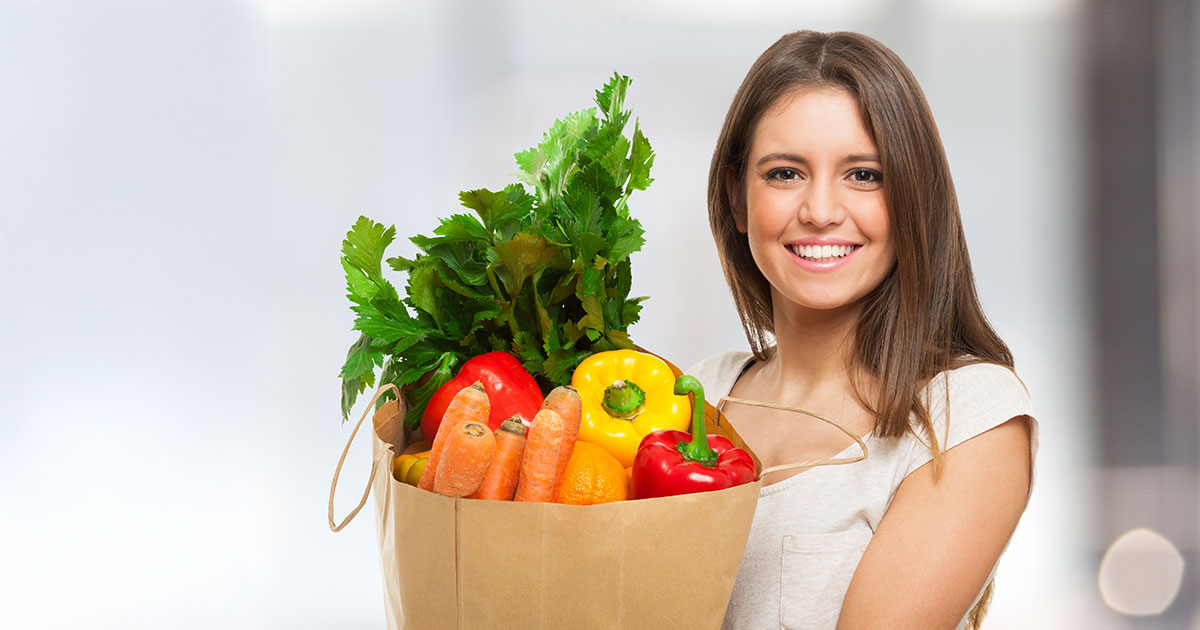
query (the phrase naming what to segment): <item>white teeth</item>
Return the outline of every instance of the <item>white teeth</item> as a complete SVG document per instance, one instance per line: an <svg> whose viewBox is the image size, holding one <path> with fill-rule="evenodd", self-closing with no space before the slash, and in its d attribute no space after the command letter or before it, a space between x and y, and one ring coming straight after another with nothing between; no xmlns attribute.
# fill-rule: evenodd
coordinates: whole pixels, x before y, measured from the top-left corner
<svg viewBox="0 0 1200 630"><path fill-rule="evenodd" d="M859 246L851 245L825 245L821 246L801 245L792 245L788 247L792 252L801 257L806 259L818 261L824 261L843 257L855 250Z"/></svg>

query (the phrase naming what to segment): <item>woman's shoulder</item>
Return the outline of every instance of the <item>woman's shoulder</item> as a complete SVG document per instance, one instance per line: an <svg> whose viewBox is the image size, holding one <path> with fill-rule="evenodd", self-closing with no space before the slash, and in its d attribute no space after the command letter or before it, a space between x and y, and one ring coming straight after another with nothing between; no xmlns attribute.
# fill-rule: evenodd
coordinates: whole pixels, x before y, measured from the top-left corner
<svg viewBox="0 0 1200 630"><path fill-rule="evenodd" d="M1031 396L1026 386L1013 369L994 363L978 361L938 373L923 390L924 401L934 426L947 448L1017 416L1032 416L1033 410Z"/></svg>
<svg viewBox="0 0 1200 630"><path fill-rule="evenodd" d="M746 367L755 358L751 352L734 350L718 353L705 358L686 369L685 373L695 377L701 382L710 398L714 401L721 396L726 395Z"/></svg>
<svg viewBox="0 0 1200 630"><path fill-rule="evenodd" d="M975 362L941 372L933 378L923 390L924 402L941 450L948 450L968 440L1017 417L1028 417L1030 433L1030 460L1035 462L1039 446L1039 431L1029 391L1014 370L1002 365L986 362ZM905 438L911 441L906 475L932 459L926 429L913 419L913 432Z"/></svg>
<svg viewBox="0 0 1200 630"><path fill-rule="evenodd" d="M999 400L1030 401L1030 394L1024 383L1012 368L999 364L983 361L975 361L939 373L926 385L924 392L935 404L937 399L947 393L952 402L975 403L983 404Z"/></svg>

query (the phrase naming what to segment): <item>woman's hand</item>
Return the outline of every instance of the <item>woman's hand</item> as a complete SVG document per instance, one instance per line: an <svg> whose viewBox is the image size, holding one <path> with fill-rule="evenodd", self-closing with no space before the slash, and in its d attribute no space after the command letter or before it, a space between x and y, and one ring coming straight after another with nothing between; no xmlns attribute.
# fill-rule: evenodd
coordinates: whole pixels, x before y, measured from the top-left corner
<svg viewBox="0 0 1200 630"><path fill-rule="evenodd" d="M969 611L1015 528L1027 502L1031 480L1029 418L1019 416L945 451L942 475L935 483L932 461L912 472L900 485L857 568L845 598L838 630L888 629L952 629Z"/></svg>

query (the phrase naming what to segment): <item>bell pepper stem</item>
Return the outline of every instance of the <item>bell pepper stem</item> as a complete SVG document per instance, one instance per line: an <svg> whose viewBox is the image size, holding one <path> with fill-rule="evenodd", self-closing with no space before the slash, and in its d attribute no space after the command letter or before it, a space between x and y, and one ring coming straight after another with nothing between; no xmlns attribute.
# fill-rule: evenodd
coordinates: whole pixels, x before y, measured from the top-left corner
<svg viewBox="0 0 1200 630"><path fill-rule="evenodd" d="M618 380L605 389L601 405L605 412L614 418L629 419L635 418L643 410L646 396L643 389L631 381Z"/></svg>
<svg viewBox="0 0 1200 630"><path fill-rule="evenodd" d="M683 396L689 393L693 394L692 434L690 441L677 443L676 449L689 461L693 461L710 466L714 466L719 454L708 445L704 416L704 394L702 385L696 378L686 374L677 378L674 388L674 394Z"/></svg>

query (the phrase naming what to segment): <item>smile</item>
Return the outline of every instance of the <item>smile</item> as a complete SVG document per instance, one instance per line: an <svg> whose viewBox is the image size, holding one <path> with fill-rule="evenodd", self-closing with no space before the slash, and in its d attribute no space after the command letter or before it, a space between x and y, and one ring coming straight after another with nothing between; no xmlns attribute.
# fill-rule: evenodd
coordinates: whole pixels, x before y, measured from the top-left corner
<svg viewBox="0 0 1200 630"><path fill-rule="evenodd" d="M861 245L820 245L816 246L808 245L788 245L787 248L795 255L805 260L820 263L825 262L829 262L843 258L849 255L861 247Z"/></svg>

